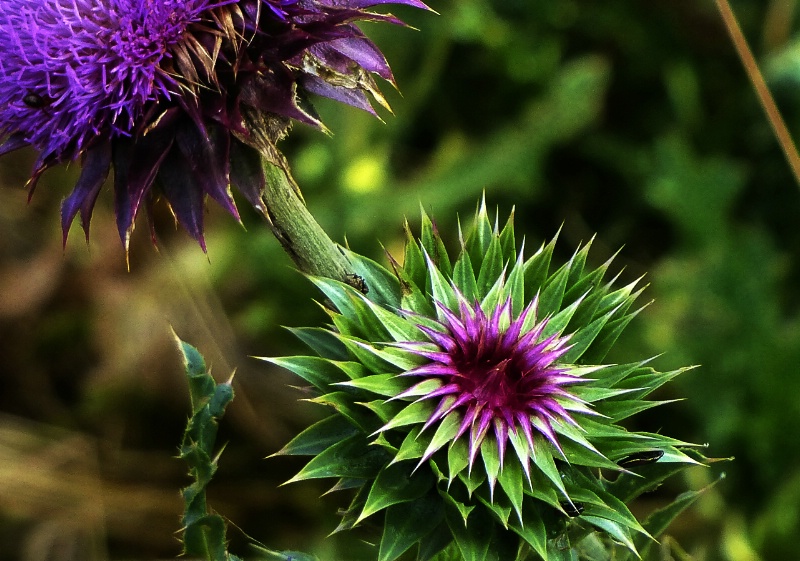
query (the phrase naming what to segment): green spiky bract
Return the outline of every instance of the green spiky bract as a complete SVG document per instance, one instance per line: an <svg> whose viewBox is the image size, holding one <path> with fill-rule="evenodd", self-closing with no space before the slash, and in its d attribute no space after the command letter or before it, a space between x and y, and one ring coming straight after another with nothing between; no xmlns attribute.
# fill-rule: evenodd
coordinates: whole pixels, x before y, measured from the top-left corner
<svg viewBox="0 0 800 561"><path fill-rule="evenodd" d="M600 545L621 559L638 556L637 547L652 540L651 533L631 513L625 503L702 458L686 443L659 434L628 431L618 423L634 414L664 403L646 397L683 371L657 372L644 361L627 364L603 364L604 356L639 310L633 304L641 292L637 281L618 288L604 278L611 261L594 270L586 266L590 243L579 248L567 263L557 268L551 264L555 239L527 258L517 249L512 216L501 230L482 203L456 257L451 259L432 221L423 211L421 236L416 240L408 230L403 266L389 257L390 270L353 252L348 254L359 278L351 285L315 276L311 279L328 299L332 327L293 330L317 355L264 359L297 373L317 394L313 401L333 408L333 414L302 432L277 454L314 456L291 481L324 478L338 479L333 489L354 489L355 496L336 531L353 528L369 517L384 522L377 555L379 561L393 561L414 547L418 561L457 559L473 560L574 559L579 546Z"/></svg>

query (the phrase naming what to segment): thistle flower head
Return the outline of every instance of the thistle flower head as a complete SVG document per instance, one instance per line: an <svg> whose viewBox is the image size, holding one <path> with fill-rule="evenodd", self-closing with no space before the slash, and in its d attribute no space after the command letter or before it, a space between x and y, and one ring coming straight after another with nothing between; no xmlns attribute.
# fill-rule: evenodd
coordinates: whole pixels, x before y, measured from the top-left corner
<svg viewBox="0 0 800 561"><path fill-rule="evenodd" d="M561 450L550 420L558 419L576 424L560 401L587 411L580 400L564 388L583 380L569 373L569 369L556 364L557 359L568 351L568 337L555 334L542 338L548 320L535 323L537 299L533 300L516 319L511 317L511 300L507 299L487 315L478 302L471 306L454 286L459 302L457 314L440 303L434 302L443 317L438 328L418 326L437 347L431 351L426 343L405 343L412 353L431 361L402 374L440 381L442 385L417 399L437 402L434 412L425 423L423 430L453 412L462 418L455 439L469 431L469 464L471 468L488 431L492 428L501 462L511 433L520 430L531 450L535 433L545 438L556 448ZM432 452L420 458L420 464L431 456ZM414 386L407 393L414 395ZM406 397L402 392L397 398Z"/></svg>
<svg viewBox="0 0 800 561"><path fill-rule="evenodd" d="M74 218L79 212L86 233L98 193L113 166L118 229L126 247L139 209L163 196L180 223L203 245L203 207L208 195L239 218L230 190L231 182L256 209L266 212L260 197L266 180L260 169L260 156L289 173L276 145L294 119L325 130L306 98L310 94L325 96L374 113L369 96L386 106L372 75L394 82L391 71L381 52L356 26L358 19L400 24L399 19L365 10L371 6L389 3L426 8L417 0L0 0L0 138L5 137L0 154L30 145L40 152L29 182L31 193L43 171L62 162L79 160L84 170L62 207L64 239Z"/></svg>
<svg viewBox="0 0 800 561"><path fill-rule="evenodd" d="M313 386L317 402L334 408L333 415L306 430L278 453L315 456L291 481L332 477L339 480L334 489L358 489L338 529L351 529L370 516L386 516L377 559L392 561L416 544L420 560L434 559L441 550L458 551L459 558L554 559L552 549L595 533L608 543L621 543L632 555L651 536L624 504L670 474L695 462L685 443L659 434L628 431L619 421L663 402L647 400L647 395L682 371L660 373L641 362L616 365L602 363L605 355L637 311L631 307L641 291L635 282L618 288L602 280L611 262L593 270L586 267L589 244L579 249L567 263L551 271L554 240L528 258L516 250L512 220L501 230L491 223L482 204L470 234L452 262L432 222L424 215L420 240L408 235L403 266L390 258L391 271L355 253L348 254L361 281L350 285L322 278L312 279L333 305L331 329L298 329L294 332L319 355L267 359L294 372Z"/></svg>

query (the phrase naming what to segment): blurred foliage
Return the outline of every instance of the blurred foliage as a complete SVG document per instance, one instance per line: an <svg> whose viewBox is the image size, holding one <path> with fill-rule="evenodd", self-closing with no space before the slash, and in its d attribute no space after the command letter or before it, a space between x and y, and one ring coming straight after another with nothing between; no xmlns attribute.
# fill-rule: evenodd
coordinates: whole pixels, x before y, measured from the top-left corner
<svg viewBox="0 0 800 561"><path fill-rule="evenodd" d="M595 266L622 246L623 282L647 272L653 304L638 317L610 358L620 362L651 353L662 370L694 362L702 367L679 380L667 398L689 398L640 421L644 428L710 444L709 455L737 458L723 465L729 476L675 524L660 549L663 559L747 561L794 559L800 522L800 227L800 195L710 1L676 0L607 3L570 0L430 0L440 16L397 8L397 12L419 30L365 27L391 60L402 95L387 92L397 116L384 113L385 124L352 110L321 102L317 107L334 135L330 138L298 125L283 146L311 209L334 238L380 260L383 248L400 255L403 217L415 218L421 203L436 219L443 236L456 240L455 215L472 213L481 191L505 212L513 205L529 251L562 226L562 253L597 233ZM0 560L142 559L177 556L181 488L188 484L177 455L188 391L167 325L202 351L217 376L226 377L235 367L237 397L220 426L220 441L229 441L208 497L215 509L272 548L313 550L322 559L374 559L371 545L321 541L334 528L336 503L311 484L275 488L299 467L286 460L262 460L322 413L300 401L286 374L250 359L251 355L293 354L298 345L279 325L306 325L325 320L311 299L320 297L297 273L258 217L243 208L244 229L214 207L209 212L208 257L172 226L169 215L156 215L161 249L152 250L144 222L134 235L130 273L115 231L110 192L100 197L88 250L77 227L62 251L57 208L75 177L75 167L48 173L29 205L23 189L32 154L0 158L0 532ZM800 20L796 0L733 3L795 137L800 137ZM692 472L690 484L696 490L714 479L709 469ZM642 509L664 506L657 492ZM232 540L247 541L231 527Z"/></svg>

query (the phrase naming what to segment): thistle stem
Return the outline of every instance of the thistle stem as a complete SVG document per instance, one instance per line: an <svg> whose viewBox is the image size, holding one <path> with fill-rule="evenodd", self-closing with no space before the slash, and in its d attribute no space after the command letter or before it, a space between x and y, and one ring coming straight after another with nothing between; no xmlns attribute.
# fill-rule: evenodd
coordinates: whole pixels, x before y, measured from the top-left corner
<svg viewBox="0 0 800 561"><path fill-rule="evenodd" d="M290 257L301 271L313 275L327 277L347 283L351 269L350 263L334 242L330 239L308 210L296 187L284 170L265 159L263 163L267 184L263 197L266 207L265 215L271 230Z"/></svg>
<svg viewBox="0 0 800 561"><path fill-rule="evenodd" d="M778 108L744 36L728 0L714 0L733 43L778 141L797 181L800 185L800 156Z"/></svg>

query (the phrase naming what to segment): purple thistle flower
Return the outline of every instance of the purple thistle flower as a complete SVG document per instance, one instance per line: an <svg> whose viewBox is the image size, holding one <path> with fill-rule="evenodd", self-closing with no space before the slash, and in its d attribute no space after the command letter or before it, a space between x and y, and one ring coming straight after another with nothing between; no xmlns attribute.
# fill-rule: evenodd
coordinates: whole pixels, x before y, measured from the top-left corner
<svg viewBox="0 0 800 561"><path fill-rule="evenodd" d="M404 375L441 380L439 387L421 396L418 400L439 400L435 410L423 426L423 431L455 411L461 411L462 418L455 438L459 438L469 430L469 464L471 468L490 427L494 433L501 463L511 434L520 430L532 451L536 432L562 452L551 422L559 419L578 426L562 403L571 401L581 410L587 411L582 401L563 388L585 380L569 373L569 368L557 366L557 360L569 350L568 336L542 335L547 326L547 319L536 322L538 298L534 299L516 319L512 318L510 298L486 315L478 301L472 306L455 288L459 301L458 315L439 302L435 303L441 319L436 329L422 324L418 326L437 347L432 351L428 343L406 343L401 345L413 353L430 361L405 373ZM417 384L397 398L417 395ZM430 450L419 462L425 462L436 450Z"/></svg>
<svg viewBox="0 0 800 561"><path fill-rule="evenodd" d="M118 229L126 248L140 207L149 207L159 198L165 198L179 222L203 245L203 215L205 199L209 195L238 219L238 212L229 188L232 183L254 207L266 213L261 197L266 182L259 163L261 156L289 172L275 145L287 132L292 119L325 129L304 98L309 93L328 97L374 113L368 95L385 105L372 74L393 82L392 72L380 51L353 22L365 20L402 24L395 17L365 11L372 6L388 3L427 8L418 0L0 0L0 137L8 137L0 147L0 155L31 144L39 153L28 187L32 193L41 174L58 163L79 160L83 167L79 181L62 206L63 239L78 212L88 239L89 222L97 196L112 166Z"/></svg>

